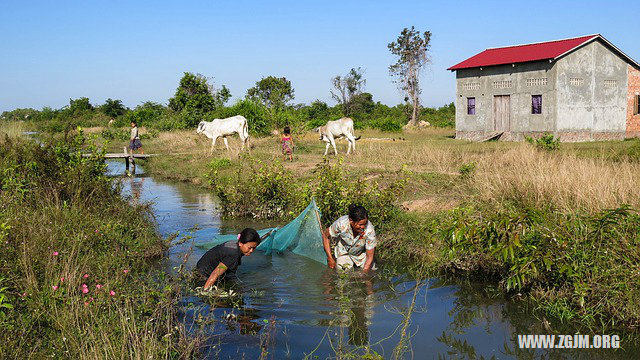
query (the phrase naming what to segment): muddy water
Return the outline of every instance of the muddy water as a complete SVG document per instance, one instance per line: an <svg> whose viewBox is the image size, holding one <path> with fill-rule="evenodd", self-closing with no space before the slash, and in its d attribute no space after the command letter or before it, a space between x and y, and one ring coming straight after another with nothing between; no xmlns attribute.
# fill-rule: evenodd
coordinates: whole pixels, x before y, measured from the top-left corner
<svg viewBox="0 0 640 360"><path fill-rule="evenodd" d="M558 358L562 359L581 358L638 358L638 347L631 341L623 342L624 350L519 349L517 334L544 334L548 332L523 304L506 300L487 284L444 284L434 278L420 285L405 275L391 275L383 266L374 277L339 276L314 261L292 254L266 256L258 251L249 257L244 257L237 273L240 280L238 286L242 296L231 304L211 307L195 296L187 297L181 305L181 317L188 326L197 322L201 315L211 315L216 320L209 325L205 357L213 359L255 359L268 350L267 359L293 358L335 358L340 348L360 353L367 347L388 359L399 340L399 326L403 319L402 314L417 290L415 309L411 316L408 332L411 336L409 349L404 358L426 359L437 358ZM159 230L165 236L175 233L192 236L195 243L208 241L217 234L235 233L247 226L260 228L277 225L272 223L257 223L245 220L223 221L216 210L216 200L208 191L188 185L158 180L145 175L139 166L135 177L122 177L123 191L135 201L152 202ZM190 247L190 242L171 247L166 265L168 270L180 263ZM110 162L109 171L115 175L124 173L124 163ZM204 251L196 247L186 266L193 267ZM551 320L550 326L557 329L560 325ZM574 333L570 328L560 333Z"/></svg>

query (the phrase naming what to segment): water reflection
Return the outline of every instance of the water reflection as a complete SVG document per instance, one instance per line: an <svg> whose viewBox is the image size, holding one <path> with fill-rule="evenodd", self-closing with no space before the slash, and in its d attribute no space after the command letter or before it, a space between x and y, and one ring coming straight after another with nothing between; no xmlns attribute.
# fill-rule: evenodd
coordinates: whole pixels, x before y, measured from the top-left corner
<svg viewBox="0 0 640 360"><path fill-rule="evenodd" d="M353 271L343 272L337 272L329 270L325 270L322 275L321 282L324 289L323 293L328 303L336 302L339 308L332 314L335 319L321 321L320 324L327 327L331 326L348 327L348 344L358 346L364 346L369 344L369 335L368 326L373 318L375 305L373 283L374 279L368 275L363 276L358 273Z"/></svg>

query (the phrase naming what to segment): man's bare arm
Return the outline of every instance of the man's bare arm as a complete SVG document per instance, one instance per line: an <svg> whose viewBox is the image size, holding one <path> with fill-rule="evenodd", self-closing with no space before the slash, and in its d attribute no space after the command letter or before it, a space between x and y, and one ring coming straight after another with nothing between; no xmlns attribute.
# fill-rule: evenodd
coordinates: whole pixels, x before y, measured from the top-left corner
<svg viewBox="0 0 640 360"><path fill-rule="evenodd" d="M365 263L363 267L363 271L366 272L368 272L371 268L373 264L375 249L376 248L372 248L374 249L366 250L366 258Z"/></svg>
<svg viewBox="0 0 640 360"><path fill-rule="evenodd" d="M327 258L327 264L329 268L333 269L336 267L336 263L331 253L329 228L327 228L322 232L323 238L323 244L324 248Z"/></svg>

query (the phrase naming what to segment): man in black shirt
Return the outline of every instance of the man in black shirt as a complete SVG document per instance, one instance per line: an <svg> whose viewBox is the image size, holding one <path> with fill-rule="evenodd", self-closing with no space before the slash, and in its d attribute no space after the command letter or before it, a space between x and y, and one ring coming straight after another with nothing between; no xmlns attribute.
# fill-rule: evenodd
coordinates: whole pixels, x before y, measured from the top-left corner
<svg viewBox="0 0 640 360"><path fill-rule="evenodd" d="M229 273L234 274L241 262L242 256L249 256L259 244L261 240L256 230L249 228L245 228L238 236L238 240L229 241L214 247L207 251L196 264L196 269L203 277L207 279L204 285L204 291L215 284L217 280L224 278Z"/></svg>

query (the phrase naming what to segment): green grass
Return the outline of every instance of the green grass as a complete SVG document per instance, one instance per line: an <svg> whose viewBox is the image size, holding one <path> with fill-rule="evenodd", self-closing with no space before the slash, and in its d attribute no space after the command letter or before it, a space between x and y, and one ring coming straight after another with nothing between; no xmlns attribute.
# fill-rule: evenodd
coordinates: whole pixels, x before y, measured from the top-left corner
<svg viewBox="0 0 640 360"><path fill-rule="evenodd" d="M105 165L95 148L85 142L81 134L70 141L41 146L31 141L9 138L0 148L0 171L3 175L0 188L0 350L3 358L178 358L191 357L195 354L197 338L188 337L185 326L176 321L176 304L180 298L180 279L157 273L157 260L163 256L168 243L158 235L149 208L143 205L133 205L120 196L120 190L104 173ZM84 151L95 152L93 157L82 157Z"/></svg>
<svg viewBox="0 0 640 360"><path fill-rule="evenodd" d="M407 260L413 264L426 264L430 274L466 274L489 280L504 294L520 293L533 300L545 314L593 328L635 328L639 325L640 311L635 304L640 285L632 264L637 262L638 215L634 212L640 204L640 140L579 143L562 143L553 151L538 150L532 144L498 142L476 143L452 139L454 129L430 129L416 132L386 133L370 130L355 132L362 137L354 154L345 157L345 142L338 142L339 156L323 156L324 146L315 133L293 134L294 140L303 151L294 153L294 163L282 162L278 137L251 138L251 152L238 153L239 143L235 138L230 141L233 151L227 152L220 143L213 153L209 153L210 141L189 131L163 133L145 142L145 151L166 154L152 159L144 169L157 176L192 182L213 190L222 200L223 209L231 216L287 217L296 213L312 194L316 197L329 194L321 203L326 222L344 212L348 202L359 201L373 209L375 224L380 236L379 254L390 263ZM374 202L373 189L389 189L399 181L403 182L402 191L391 192ZM331 166L339 168L340 172L332 172Z"/></svg>

